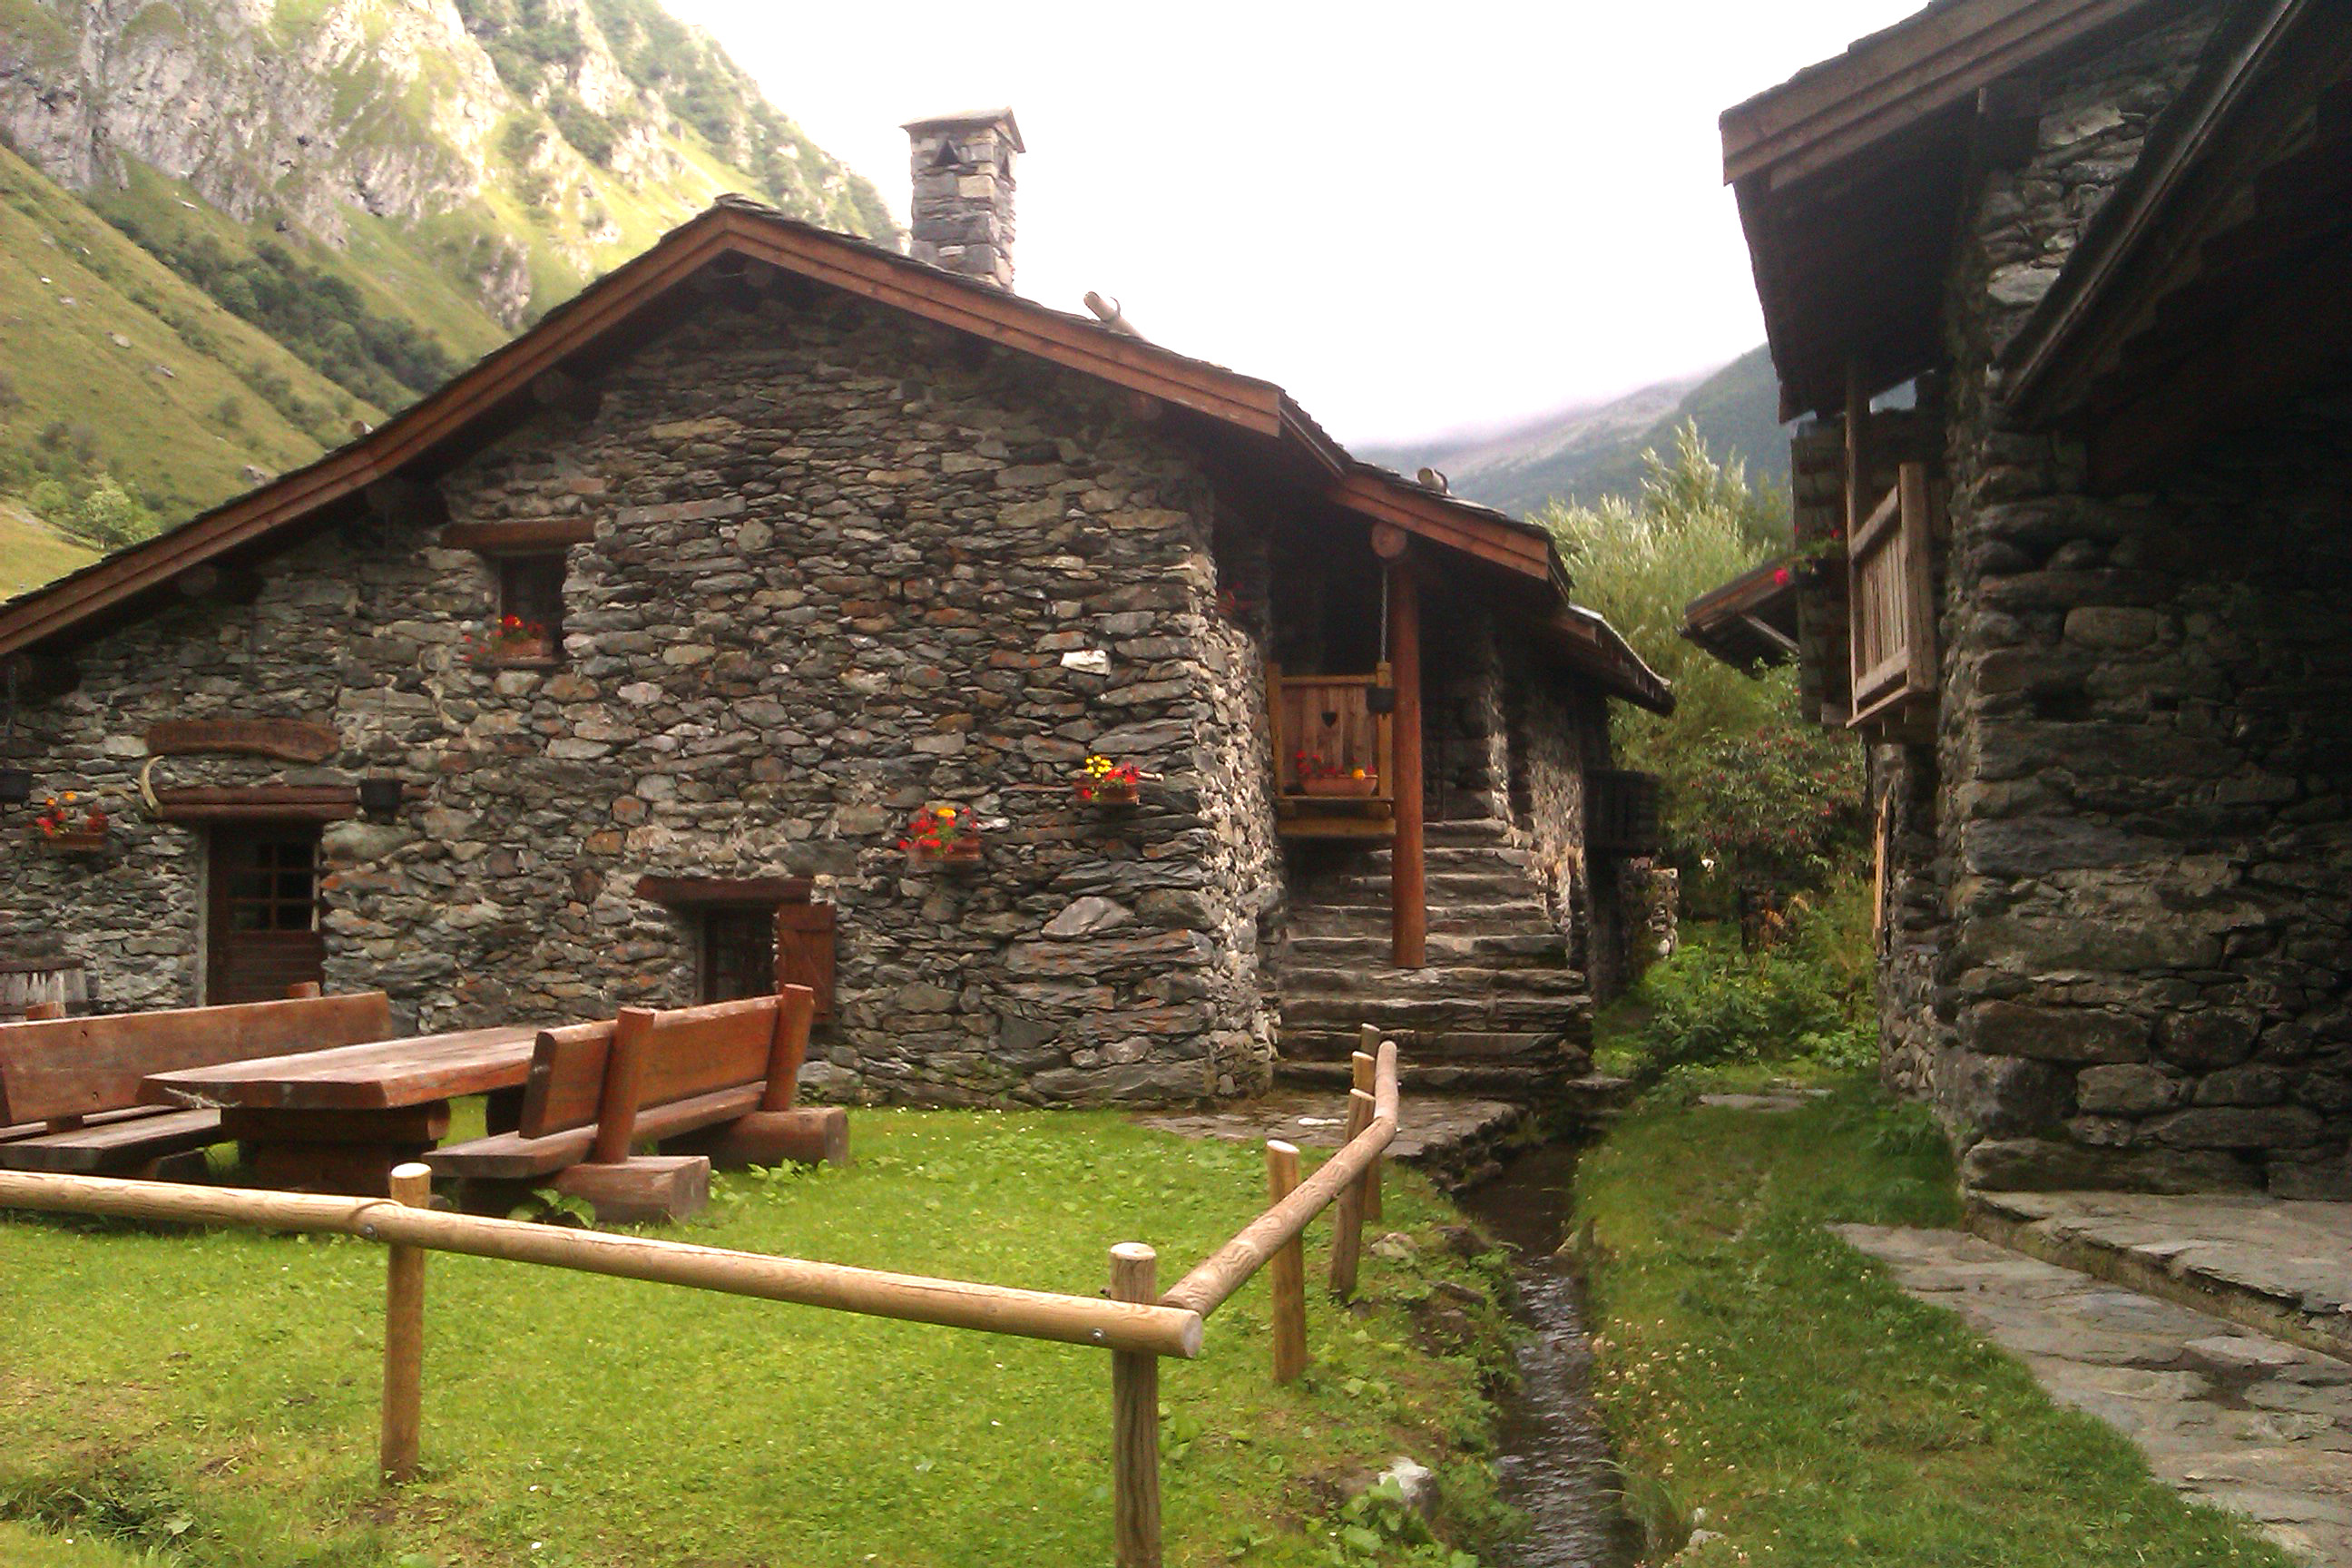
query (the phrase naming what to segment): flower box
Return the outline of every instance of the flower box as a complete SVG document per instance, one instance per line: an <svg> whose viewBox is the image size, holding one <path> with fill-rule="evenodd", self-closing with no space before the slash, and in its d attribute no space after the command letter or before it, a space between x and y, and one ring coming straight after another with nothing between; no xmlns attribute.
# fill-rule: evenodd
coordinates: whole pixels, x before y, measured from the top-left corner
<svg viewBox="0 0 2352 1568"><path fill-rule="evenodd" d="M1082 780L1077 787L1082 799L1097 805L1126 807L1139 805L1140 798L1139 782L1134 779L1108 778Z"/></svg>
<svg viewBox="0 0 2352 1568"><path fill-rule="evenodd" d="M1302 792L1311 797L1370 798L1379 793L1380 782L1377 776L1325 775L1307 777L1301 782Z"/></svg>
<svg viewBox="0 0 2352 1568"><path fill-rule="evenodd" d="M910 843L908 851L910 861L919 866L936 866L943 868L961 868L976 866L982 859L982 842L976 834L968 832L954 839L944 843L919 841Z"/></svg>
<svg viewBox="0 0 2352 1568"><path fill-rule="evenodd" d="M556 656L555 645L551 637L507 637L497 640L493 646L493 659L497 664L509 665L553 662Z"/></svg>
<svg viewBox="0 0 2352 1568"><path fill-rule="evenodd" d="M45 832L37 827L27 830L36 846L52 854L66 855L101 853L109 843L109 831L103 827L95 829L84 828L64 829Z"/></svg>

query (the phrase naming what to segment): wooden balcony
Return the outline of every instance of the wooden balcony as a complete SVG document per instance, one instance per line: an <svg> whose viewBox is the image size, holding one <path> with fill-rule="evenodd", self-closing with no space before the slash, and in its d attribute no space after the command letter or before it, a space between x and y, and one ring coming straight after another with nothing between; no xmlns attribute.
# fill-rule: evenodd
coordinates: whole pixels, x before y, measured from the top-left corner
<svg viewBox="0 0 2352 1568"><path fill-rule="evenodd" d="M1393 720L1377 695L1393 692L1389 666L1381 665L1374 672L1358 675L1284 676L1278 666L1268 666L1268 711L1276 763L1278 827L1284 837L1382 839L1393 836Z"/></svg>

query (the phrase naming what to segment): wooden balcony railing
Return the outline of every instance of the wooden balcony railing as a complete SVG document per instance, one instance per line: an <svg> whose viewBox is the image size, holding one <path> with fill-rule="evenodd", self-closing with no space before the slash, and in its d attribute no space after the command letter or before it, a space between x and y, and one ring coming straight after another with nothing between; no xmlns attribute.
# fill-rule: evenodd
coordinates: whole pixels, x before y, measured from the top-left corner
<svg viewBox="0 0 2352 1568"><path fill-rule="evenodd" d="M1381 709L1381 694L1392 693L1389 667L1383 664L1370 674L1285 676L1276 666L1269 666L1269 715L1276 773L1277 810L1302 832L1310 822L1353 821L1366 830L1384 830L1392 807L1392 715Z"/></svg>
<svg viewBox="0 0 2352 1568"><path fill-rule="evenodd" d="M1931 704L1937 689L1937 659L1933 570L1933 493L1925 466L1907 462L1899 468L1899 482L1851 533L1848 550L1853 728L1884 726L1898 710Z"/></svg>

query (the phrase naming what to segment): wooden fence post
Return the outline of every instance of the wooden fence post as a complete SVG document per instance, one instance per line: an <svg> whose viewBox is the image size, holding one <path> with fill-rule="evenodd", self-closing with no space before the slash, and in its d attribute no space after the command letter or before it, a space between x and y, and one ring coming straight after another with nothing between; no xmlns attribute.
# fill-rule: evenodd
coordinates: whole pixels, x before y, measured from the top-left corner
<svg viewBox="0 0 2352 1568"><path fill-rule="evenodd" d="M1328 1279L1330 1289L1344 1299L1355 1289L1360 1249L1365 1194L1362 1181L1349 1181L1340 1190L1333 1205L1334 1228L1331 1245ZM1361 1134L1373 1120L1374 1097L1358 1089L1350 1093L1342 1146Z"/></svg>
<svg viewBox="0 0 2352 1568"><path fill-rule="evenodd" d="M1374 1094L1377 1079L1376 1057L1379 1042L1377 1031L1368 1026L1364 1030L1364 1048L1354 1053L1351 1059L1354 1089L1368 1095ZM1381 1176L1382 1159L1376 1156L1368 1165L1363 1179L1363 1218L1376 1224L1383 1219Z"/></svg>
<svg viewBox="0 0 2352 1568"><path fill-rule="evenodd" d="M1119 1568L1162 1568L1158 1420L1159 1358L1146 1352L1113 1352L1112 1385L1115 1560ZM1157 1301L1155 1250L1147 1245L1129 1242L1111 1247L1110 1299L1120 1301L1150 1303Z"/></svg>
<svg viewBox="0 0 2352 1568"><path fill-rule="evenodd" d="M413 1479L418 1468L420 1442L425 1248L394 1243L388 1245L386 1315L380 1468L386 1480L395 1484ZM389 1189L392 1201L412 1207L430 1207L431 1168L417 1162L396 1166L390 1174Z"/></svg>
<svg viewBox="0 0 2352 1568"><path fill-rule="evenodd" d="M1303 1239L1296 1237L1274 1252L1268 1261L1271 1304L1273 1380L1277 1384L1290 1383L1302 1375L1307 1359L1306 1321ZM1279 1205L1299 1184L1299 1152L1296 1146L1281 1141L1268 1141L1265 1149L1269 1206Z"/></svg>

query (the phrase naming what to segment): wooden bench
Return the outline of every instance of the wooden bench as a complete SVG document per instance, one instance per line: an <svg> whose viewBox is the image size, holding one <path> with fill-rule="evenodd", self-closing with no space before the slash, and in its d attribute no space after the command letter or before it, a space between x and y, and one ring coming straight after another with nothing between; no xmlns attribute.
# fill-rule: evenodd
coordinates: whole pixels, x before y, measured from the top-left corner
<svg viewBox="0 0 2352 1568"><path fill-rule="evenodd" d="M352 1044L383 1037L391 1030L388 997L381 991L151 1012L0 1023L0 1168L68 1173L156 1174L158 1164L224 1140L221 1111L215 1109L163 1109L140 1104L141 1081L150 1074Z"/></svg>
<svg viewBox="0 0 2352 1568"><path fill-rule="evenodd" d="M463 1181L468 1207L501 1207L521 1189L542 1184L593 1203L601 1221L676 1219L706 1204L709 1170L793 1162L845 1161L847 1115L838 1108L793 1110L815 1003L810 989L793 984L781 994L678 1010L623 1009L616 1019L544 1030L537 1038L518 1129L435 1150L424 1157L437 1174ZM657 1142L663 1152L641 1157L631 1151L642 1142Z"/></svg>

